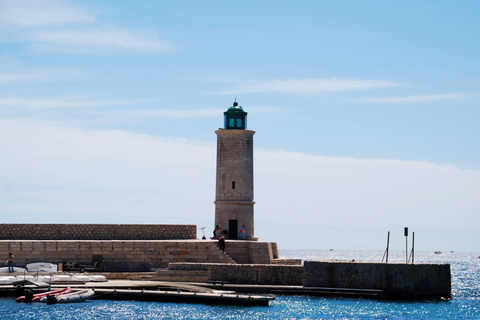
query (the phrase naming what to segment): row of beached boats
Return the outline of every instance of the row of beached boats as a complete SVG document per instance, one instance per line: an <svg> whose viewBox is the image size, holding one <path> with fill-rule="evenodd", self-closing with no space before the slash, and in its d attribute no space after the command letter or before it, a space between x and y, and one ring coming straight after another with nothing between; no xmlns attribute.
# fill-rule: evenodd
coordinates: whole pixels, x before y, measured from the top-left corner
<svg viewBox="0 0 480 320"><path fill-rule="evenodd" d="M50 284L59 283L80 282L78 283L93 282L107 282L106 276L100 275L91 275L78 274L74 275L40 275L36 276L30 275L4 276L0 276L0 285L10 285L15 283L19 281L39 281Z"/></svg>
<svg viewBox="0 0 480 320"><path fill-rule="evenodd" d="M26 289L23 296L18 297L15 302L40 302L49 304L64 303L69 303L80 302L84 301L93 297L95 293L93 289L86 289L74 290L69 287L57 290L34 294L31 289Z"/></svg>
<svg viewBox="0 0 480 320"><path fill-rule="evenodd" d="M50 284L53 283L78 282L106 282L107 280L105 276L101 275L94 275L76 274L72 275L64 274L57 274L57 265L45 262L28 263L24 268L14 267L14 271L17 275L8 275L0 276L0 285L10 285L20 281L38 281ZM0 273L8 273L8 267L0 267ZM18 275L20 272L23 275Z"/></svg>
<svg viewBox="0 0 480 320"><path fill-rule="evenodd" d="M24 268L15 266L14 268L13 266L13 271L17 273L35 272L56 273L58 272L58 266L55 264L50 263L46 262L34 262L36 263L31 263L27 264ZM9 267L0 267L0 273L8 273L9 271Z"/></svg>

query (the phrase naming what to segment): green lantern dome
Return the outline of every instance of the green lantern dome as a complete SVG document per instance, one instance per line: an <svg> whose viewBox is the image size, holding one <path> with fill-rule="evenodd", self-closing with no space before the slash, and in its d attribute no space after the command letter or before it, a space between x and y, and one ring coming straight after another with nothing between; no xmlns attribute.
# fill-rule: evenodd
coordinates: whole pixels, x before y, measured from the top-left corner
<svg viewBox="0 0 480 320"><path fill-rule="evenodd" d="M245 112L241 106L240 107L236 101L233 104L233 106L229 108L225 113L224 111L224 128L227 129L245 130L246 128L246 122L247 112Z"/></svg>

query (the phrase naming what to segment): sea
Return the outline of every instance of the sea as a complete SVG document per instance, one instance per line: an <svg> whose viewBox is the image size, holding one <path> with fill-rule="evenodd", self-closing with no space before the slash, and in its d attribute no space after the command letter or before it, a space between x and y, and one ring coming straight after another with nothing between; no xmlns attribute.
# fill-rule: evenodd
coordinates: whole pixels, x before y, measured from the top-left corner
<svg viewBox="0 0 480 320"><path fill-rule="evenodd" d="M438 299L415 301L391 301L355 298L299 296L291 295L276 295L274 301L268 306L256 307L222 306L214 305L150 302L91 300L77 304L47 305L38 303L28 304L16 303L13 298L0 298L0 319L153 319L351 319L480 319L480 281L478 253L458 252L415 252L414 263L447 263L451 265L452 279L452 296L450 300ZM283 258L295 258L304 260L337 260L367 262L381 262L384 257L384 252L378 251L280 250L279 254ZM410 257L403 252L389 252L389 262L405 263Z"/></svg>

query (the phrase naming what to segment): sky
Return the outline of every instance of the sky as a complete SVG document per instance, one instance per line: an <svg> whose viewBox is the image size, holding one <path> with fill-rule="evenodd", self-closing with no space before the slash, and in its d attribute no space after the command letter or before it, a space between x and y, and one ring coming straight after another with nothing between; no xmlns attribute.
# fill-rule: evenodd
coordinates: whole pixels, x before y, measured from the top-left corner
<svg viewBox="0 0 480 320"><path fill-rule="evenodd" d="M255 234L261 241L277 242L280 249L385 250L389 230L391 250L405 250L404 227L409 227L408 247L415 231L415 251L453 250L477 252L480 241L480 75L478 31L480 27L480 2L476 1L180 1L0 0L0 214L2 223L84 223L195 224L198 228L198 237L211 235L214 225L216 129L223 127L223 114L236 99L248 114L248 129L254 130Z"/></svg>

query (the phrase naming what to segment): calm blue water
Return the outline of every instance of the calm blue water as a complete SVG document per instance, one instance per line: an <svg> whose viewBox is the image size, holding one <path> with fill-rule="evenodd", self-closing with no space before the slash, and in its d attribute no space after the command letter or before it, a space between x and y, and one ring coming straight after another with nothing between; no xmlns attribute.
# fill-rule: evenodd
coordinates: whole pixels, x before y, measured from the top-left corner
<svg viewBox="0 0 480 320"><path fill-rule="evenodd" d="M448 301L425 301L419 302L391 301L379 301L363 299L330 298L297 296L276 296L276 300L267 307L241 307L148 302L102 301L93 300L78 304L58 305L30 304L18 304L12 299L0 299L0 319L194 319L354 319L480 319L480 277L479 273L480 259L476 259L476 253L455 253L445 252L439 255L431 253L416 253L415 262L422 263L450 263L452 270L452 299ZM301 258L305 260L321 260L330 259L380 262L384 252L336 251L318 251L284 250L279 253L284 258ZM405 255L401 253L392 253L389 262L405 262Z"/></svg>

